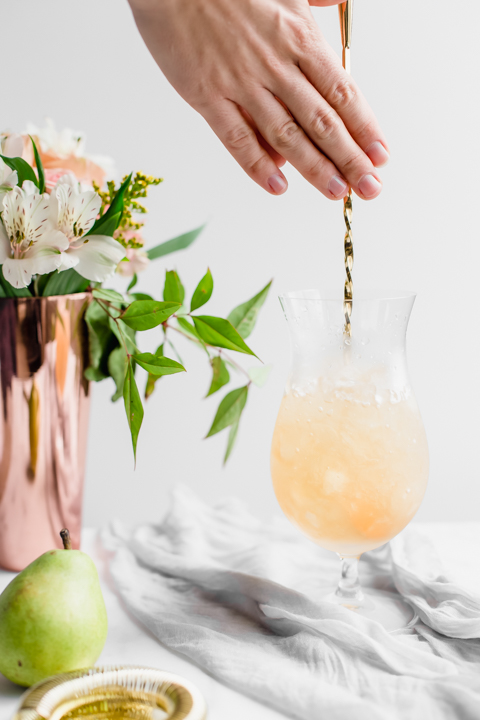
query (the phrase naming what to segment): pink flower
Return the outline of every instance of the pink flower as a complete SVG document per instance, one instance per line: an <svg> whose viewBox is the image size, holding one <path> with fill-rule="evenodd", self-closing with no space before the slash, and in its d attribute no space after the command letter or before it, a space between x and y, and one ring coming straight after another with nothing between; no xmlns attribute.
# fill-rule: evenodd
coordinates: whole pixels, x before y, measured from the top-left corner
<svg viewBox="0 0 480 720"><path fill-rule="evenodd" d="M45 191L50 194L55 187L60 178L69 173L68 169L62 168L55 168L53 169L45 169Z"/></svg>
<svg viewBox="0 0 480 720"><path fill-rule="evenodd" d="M126 259L118 264L116 272L125 277L130 277L143 271L146 269L150 261L146 252L140 249L136 249L128 248L126 251Z"/></svg>
<svg viewBox="0 0 480 720"><path fill-rule="evenodd" d="M144 240L141 234L141 230L125 230L119 229L115 231L114 236L116 238L121 234L124 240L127 241L134 240L136 244L143 246L144 244ZM108 208L108 205L105 210L105 212Z"/></svg>

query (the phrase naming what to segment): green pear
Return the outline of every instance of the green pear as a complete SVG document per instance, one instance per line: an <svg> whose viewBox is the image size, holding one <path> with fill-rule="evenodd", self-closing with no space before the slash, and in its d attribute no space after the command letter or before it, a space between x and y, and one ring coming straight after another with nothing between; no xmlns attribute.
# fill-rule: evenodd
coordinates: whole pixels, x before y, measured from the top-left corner
<svg viewBox="0 0 480 720"><path fill-rule="evenodd" d="M26 687L55 674L92 666L98 658L104 646L108 627L106 610L95 565L89 556L77 550L72 550L68 530L62 530L61 534L65 549L55 549L40 556L15 577L0 596L0 672L13 682Z"/></svg>

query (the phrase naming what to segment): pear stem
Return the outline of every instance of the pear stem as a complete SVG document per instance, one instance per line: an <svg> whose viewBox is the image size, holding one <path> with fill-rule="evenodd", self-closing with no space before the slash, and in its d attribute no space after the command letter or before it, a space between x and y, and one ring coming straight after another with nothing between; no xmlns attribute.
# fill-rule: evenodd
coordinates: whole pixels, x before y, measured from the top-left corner
<svg viewBox="0 0 480 720"><path fill-rule="evenodd" d="M65 528L61 530L60 535L62 539L64 548L66 550L71 550L72 548L71 540L69 530Z"/></svg>

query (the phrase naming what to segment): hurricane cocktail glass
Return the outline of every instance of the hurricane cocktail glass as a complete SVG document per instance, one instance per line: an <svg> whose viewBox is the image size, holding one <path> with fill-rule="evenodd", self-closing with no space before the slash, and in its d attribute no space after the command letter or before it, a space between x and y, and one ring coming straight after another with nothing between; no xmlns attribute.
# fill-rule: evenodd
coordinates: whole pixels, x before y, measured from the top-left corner
<svg viewBox="0 0 480 720"><path fill-rule="evenodd" d="M342 558L341 581L330 599L355 609L368 609L372 604L363 594L358 577L358 561L362 553L380 547L396 535L410 522L420 505L426 488L429 462L426 435L415 397L408 377L405 345L407 325L415 297L413 293L382 294L357 292L355 296L350 337L344 331L343 297L312 291L290 292L280 298L289 327L292 350L292 366L274 430L271 457L271 469L274 489L281 508L289 520L321 547L334 551Z"/></svg>

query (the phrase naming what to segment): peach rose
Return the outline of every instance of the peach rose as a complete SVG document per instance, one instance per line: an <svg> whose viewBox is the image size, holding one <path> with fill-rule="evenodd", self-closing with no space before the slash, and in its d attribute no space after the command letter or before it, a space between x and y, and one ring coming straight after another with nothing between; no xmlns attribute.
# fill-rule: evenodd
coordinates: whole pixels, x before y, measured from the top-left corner
<svg viewBox="0 0 480 720"><path fill-rule="evenodd" d="M106 176L105 171L91 160L84 157L76 157L73 154L65 157L61 157L51 151L43 152L39 147L39 153L45 170L57 171L60 167L64 172L72 172L79 181L84 182L91 185L93 180L100 186L102 186Z"/></svg>

